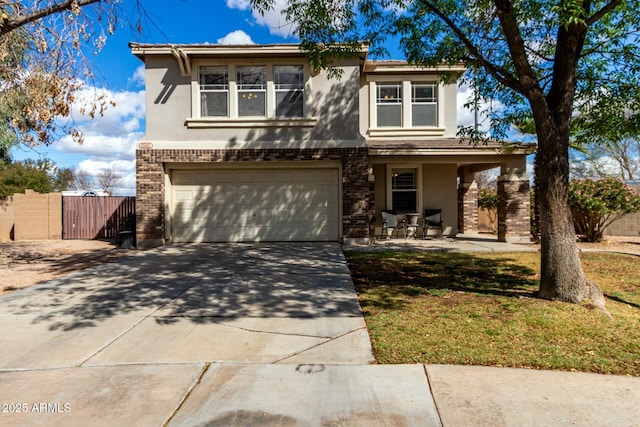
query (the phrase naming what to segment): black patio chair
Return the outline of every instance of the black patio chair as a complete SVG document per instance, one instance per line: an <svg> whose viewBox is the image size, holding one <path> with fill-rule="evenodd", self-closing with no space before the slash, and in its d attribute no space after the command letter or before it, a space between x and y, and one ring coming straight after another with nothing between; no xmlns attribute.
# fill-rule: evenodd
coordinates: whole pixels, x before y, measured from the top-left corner
<svg viewBox="0 0 640 427"><path fill-rule="evenodd" d="M428 234L429 229L438 229L441 237L443 236L443 223L441 209L425 209L425 211L422 228L423 228L423 239L426 239Z"/></svg>

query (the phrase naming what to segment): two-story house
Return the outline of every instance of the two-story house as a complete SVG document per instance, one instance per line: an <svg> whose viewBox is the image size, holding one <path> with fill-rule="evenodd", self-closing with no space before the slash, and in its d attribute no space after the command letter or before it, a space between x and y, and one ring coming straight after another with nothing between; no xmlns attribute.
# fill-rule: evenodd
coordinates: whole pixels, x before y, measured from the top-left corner
<svg viewBox="0 0 640 427"><path fill-rule="evenodd" d="M317 241L369 242L372 217L380 228L380 211L390 209L399 212L422 212L429 208L441 209L445 236L472 231L477 228L477 188L474 173L499 166L499 240L529 239L529 185L525 158L532 150L528 147L513 147L507 150L498 145L471 146L457 139L456 78L465 70L461 67L419 68L397 61L369 61L365 52L336 63L342 78L330 78L324 70L314 70L298 45L286 44L234 46L210 45L131 44L132 52L144 62L146 71L146 135L137 145L137 235L139 246L155 246L170 242ZM446 82L439 78L445 73L453 77Z"/></svg>

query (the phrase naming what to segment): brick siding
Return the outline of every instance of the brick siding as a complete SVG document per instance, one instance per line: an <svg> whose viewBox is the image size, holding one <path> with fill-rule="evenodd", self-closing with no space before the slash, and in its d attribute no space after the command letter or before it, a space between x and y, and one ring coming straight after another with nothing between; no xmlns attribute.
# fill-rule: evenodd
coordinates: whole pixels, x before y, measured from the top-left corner
<svg viewBox="0 0 640 427"><path fill-rule="evenodd" d="M531 231L530 210L530 185L528 180L508 180L500 179L498 182L498 241L507 241L512 239L523 240L529 240Z"/></svg>
<svg viewBox="0 0 640 427"><path fill-rule="evenodd" d="M154 241L164 239L165 232L164 227L165 222L164 207L165 196L164 179L164 163L201 163L203 167L212 162L235 162L240 163L255 162L257 167L260 162L303 161L340 161L342 165L343 210L342 214L343 234L344 238L364 238L368 237L369 218L370 214L367 148L279 149L242 149L220 150L198 149L168 149L154 150L151 143L141 143L136 155L137 181L136 185L137 193L137 239Z"/></svg>
<svg viewBox="0 0 640 427"><path fill-rule="evenodd" d="M458 231L461 233L478 231L478 189L476 185L468 184L461 184L458 189Z"/></svg>

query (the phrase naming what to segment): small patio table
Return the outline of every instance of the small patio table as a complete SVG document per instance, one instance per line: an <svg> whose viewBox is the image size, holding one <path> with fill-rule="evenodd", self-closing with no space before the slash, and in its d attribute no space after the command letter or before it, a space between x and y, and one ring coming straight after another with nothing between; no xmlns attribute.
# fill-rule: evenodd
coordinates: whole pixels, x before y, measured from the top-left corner
<svg viewBox="0 0 640 427"><path fill-rule="evenodd" d="M407 237L411 237L415 239L417 231L420 213L407 213L405 214L407 223L406 225L407 227Z"/></svg>

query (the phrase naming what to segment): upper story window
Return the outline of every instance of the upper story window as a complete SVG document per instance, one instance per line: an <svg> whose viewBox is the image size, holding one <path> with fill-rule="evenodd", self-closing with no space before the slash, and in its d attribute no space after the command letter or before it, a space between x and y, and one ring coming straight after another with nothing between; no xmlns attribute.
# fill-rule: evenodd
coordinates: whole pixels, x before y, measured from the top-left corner
<svg viewBox="0 0 640 427"><path fill-rule="evenodd" d="M223 66L208 66L200 68L199 78L200 92L200 108L202 116L213 117L227 117L229 114L229 81L227 67Z"/></svg>
<svg viewBox="0 0 640 427"><path fill-rule="evenodd" d="M411 114L412 120L411 122L413 127L422 126L437 126L438 107L437 102L437 86L433 83L412 83L411 86L412 97Z"/></svg>
<svg viewBox="0 0 640 427"><path fill-rule="evenodd" d="M401 76L390 75L369 76L369 110L370 124L368 132L370 137L403 136L443 136L447 131L445 124L447 119L444 114L443 100L445 86L437 81L427 81L413 80L416 76L411 75Z"/></svg>
<svg viewBox="0 0 640 427"><path fill-rule="evenodd" d="M402 84L398 82L394 83L379 83L376 88L376 97L377 125L380 127L398 127L402 126Z"/></svg>
<svg viewBox="0 0 640 427"><path fill-rule="evenodd" d="M304 74L302 66L298 66L286 65L282 66L276 65L274 68L274 78L276 98L276 116L281 117L303 117L304 113Z"/></svg>
<svg viewBox="0 0 640 427"><path fill-rule="evenodd" d="M239 66L237 69L237 76L238 116L245 117L257 116L262 117L266 116L266 66Z"/></svg>
<svg viewBox="0 0 640 427"><path fill-rule="evenodd" d="M307 105L310 95L306 93L309 75L304 65L284 64L200 65L192 83L193 104L192 102L193 117L186 121L191 126L223 126L235 120L242 123L256 119L257 126L264 125L279 125L281 119L298 126L308 126L314 123L316 119L308 117Z"/></svg>

